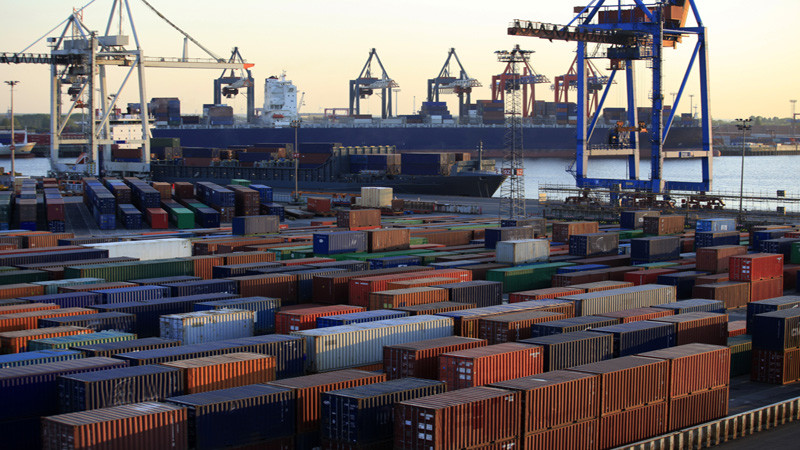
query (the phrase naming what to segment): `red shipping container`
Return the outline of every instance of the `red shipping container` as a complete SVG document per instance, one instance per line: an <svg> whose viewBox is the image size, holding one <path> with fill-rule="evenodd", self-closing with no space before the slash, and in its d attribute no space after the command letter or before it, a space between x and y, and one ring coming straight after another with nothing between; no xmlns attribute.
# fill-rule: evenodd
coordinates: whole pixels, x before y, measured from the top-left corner
<svg viewBox="0 0 800 450"><path fill-rule="evenodd" d="M445 289L441 289L433 287L419 287L405 289L387 290L376 292L372 292L369 296L369 310L384 309L393 309L399 307L411 306L441 302L445 302L449 300L449 291Z"/></svg>
<svg viewBox="0 0 800 450"><path fill-rule="evenodd" d="M730 271L730 279L734 281L757 281L774 278L778 278L783 276L783 265L784 255L780 254L759 253L753 254L734 256L729 259Z"/></svg>
<svg viewBox="0 0 800 450"><path fill-rule="evenodd" d="M17 284L12 284L0 286L0 299L7 299L33 296L44 295L44 286L26 283L19 283Z"/></svg>
<svg viewBox="0 0 800 450"><path fill-rule="evenodd" d="M724 417L728 414L729 396L729 388L726 386L712 390L670 400L669 405L669 418L667 431L679 430L685 428Z"/></svg>
<svg viewBox="0 0 800 450"><path fill-rule="evenodd" d="M653 284L657 283L658 276L678 272L674 269L658 268L648 269L637 271L628 272L624 274L624 281L632 283L636 286L648 284Z"/></svg>
<svg viewBox="0 0 800 450"><path fill-rule="evenodd" d="M4 315L24 312L33 311L37 311L59 309L60 307L59 305L51 303L24 303L22 304L13 305L5 306L0 306L0 315Z"/></svg>
<svg viewBox="0 0 800 450"><path fill-rule="evenodd" d="M752 355L751 380L761 382L776 384L787 384L800 380L800 348L789 349L782 351L772 351L753 348Z"/></svg>
<svg viewBox="0 0 800 450"><path fill-rule="evenodd" d="M331 211L331 199L326 197L307 197L307 210L310 212L318 212L325 213Z"/></svg>
<svg viewBox="0 0 800 450"><path fill-rule="evenodd" d="M606 415L599 419L599 448L604 449L613 448L628 443L634 442L665 433L667 429L668 416L667 414L668 406L666 401Z"/></svg>
<svg viewBox="0 0 800 450"><path fill-rule="evenodd" d="M507 342L514 342L531 337L531 326L538 323L560 320L567 318L565 314L551 312L539 311L534 310L504 314L483 318L479 320L479 338L488 340L489 345L499 344Z"/></svg>
<svg viewBox="0 0 800 450"><path fill-rule="evenodd" d="M386 290L387 283L401 280L418 279L423 278L449 276L457 276L460 281L472 281L471 272L461 269L445 269L420 272L399 274L383 275L368 277L354 278L349 281L349 286L348 303L357 306L369 307L369 294Z"/></svg>
<svg viewBox="0 0 800 450"><path fill-rule="evenodd" d="M420 287L426 287L459 282L459 278L445 277L434 277L430 278L403 280L387 283L387 290L404 289Z"/></svg>
<svg viewBox="0 0 800 450"><path fill-rule="evenodd" d="M742 335L746 334L746 320L740 320L736 321L729 321L728 326L728 337L733 337Z"/></svg>
<svg viewBox="0 0 800 450"><path fill-rule="evenodd" d="M525 377L491 384L490 386L509 390L522 392L524 406L522 430L523 434L539 432L548 429L565 426L574 423L600 418L599 377L594 375L563 370L557 370L536 375L532 377Z"/></svg>
<svg viewBox="0 0 800 450"><path fill-rule="evenodd" d="M454 336L400 344L384 346L384 369L389 379L397 379L407 377L438 379L438 358L441 354L480 347L487 346L486 340Z"/></svg>
<svg viewBox="0 0 800 450"><path fill-rule="evenodd" d="M46 199L46 207L47 219L48 221L57 220L65 220L65 211L64 200L61 198L55 198L51 199Z"/></svg>
<svg viewBox="0 0 800 450"><path fill-rule="evenodd" d="M731 351L729 347L704 344L688 344L639 354L638 356L663 360L668 363L669 383L669 398L681 397L730 385L730 377Z"/></svg>
<svg viewBox="0 0 800 450"><path fill-rule="evenodd" d="M743 255L747 254L747 249L745 246L733 245L724 245L722 246L705 247L697 249L696 254L696 266L698 271L705 271L713 273L728 273L729 269L729 258L733 256Z"/></svg>
<svg viewBox="0 0 800 450"><path fill-rule="evenodd" d="M312 329L316 328L316 319L319 317L354 313L364 311L364 308L346 305L330 305L326 306L310 305L294 305L298 307L287 311L279 311L275 317L277 334L289 334L294 331L298 331Z"/></svg>
<svg viewBox="0 0 800 450"><path fill-rule="evenodd" d="M593 419L540 432L525 435L523 448L526 450L598 450L598 444L599 420Z"/></svg>
<svg viewBox="0 0 800 450"><path fill-rule="evenodd" d="M0 353L5 354L18 353L26 351L27 343L32 340L66 336L81 334L93 333L93 330L86 328L71 326L59 326L57 327L38 328L36 329L15 331L0 333Z"/></svg>
<svg viewBox="0 0 800 450"><path fill-rule="evenodd" d="M98 312L97 310L85 308L59 308L59 309L40 311L33 311L11 314L0 316L0 332L34 329L38 328L38 320L47 318L71 316L75 315L94 314Z"/></svg>
<svg viewBox="0 0 800 450"><path fill-rule="evenodd" d="M439 380L447 383L448 390L452 390L478 386L521 377L533 375L543 372L543 350L542 346L537 346L514 343L505 343L442 354L439 358Z"/></svg>
<svg viewBox="0 0 800 450"><path fill-rule="evenodd" d="M266 384L292 389L295 393L297 404L296 410L297 418L297 433L309 432L319 432L321 394L324 392L377 383L386 381L386 374L350 369L330 372L272 381Z"/></svg>
<svg viewBox="0 0 800 450"><path fill-rule="evenodd" d="M567 370L599 375L600 379L601 416L629 409L648 404L666 401L668 396L669 376L669 365L667 361L635 356L627 356L573 367Z"/></svg>
<svg viewBox="0 0 800 450"><path fill-rule="evenodd" d="M244 352L239 352L213 356L180 360L162 363L161 365L180 369L184 379L184 385L188 394L211 391L274 381L276 372L276 362L274 356Z"/></svg>
<svg viewBox="0 0 800 450"><path fill-rule="evenodd" d="M553 299L564 296L581 294L585 292L583 289L576 289L572 287L555 287L553 288L547 288L518 292L509 294L509 303L514 303L533 300L549 299Z"/></svg>
<svg viewBox="0 0 800 450"><path fill-rule="evenodd" d="M475 448L481 445L515 438L519 435L522 412L521 393L488 387L477 387L404 401L397 404L395 408L394 448L416 449L457 450L467 448Z"/></svg>
<svg viewBox="0 0 800 450"><path fill-rule="evenodd" d="M147 223L149 224L152 229L167 229L169 225L168 222L168 217L167 212L160 208L147 208L145 214Z"/></svg>
<svg viewBox="0 0 800 450"><path fill-rule="evenodd" d="M750 289L750 301L752 302L779 297L783 295L783 280L782 276L777 278L755 281L749 283Z"/></svg>
<svg viewBox="0 0 800 450"><path fill-rule="evenodd" d="M266 274L262 275L243 276L227 278L233 280L237 283L237 292L242 297L262 296L281 299L281 305L291 305L297 303L297 276L290 274Z"/></svg>
<svg viewBox="0 0 800 450"><path fill-rule="evenodd" d="M42 418L42 448L48 450L79 449L111 449L128 450L149 448L154 449L181 449L188 448L189 442L188 408L165 403L147 402L51 416Z"/></svg>
<svg viewBox="0 0 800 450"><path fill-rule="evenodd" d="M637 308L613 312L595 314L598 316L613 318L618 319L620 323L626 323L649 320L661 317L670 316L675 313L671 310L647 307Z"/></svg>
<svg viewBox="0 0 800 450"><path fill-rule="evenodd" d="M654 321L674 324L676 340L676 345L680 346L685 344L700 343L715 345L726 346L727 340L728 314L722 314L703 312L693 312L652 319Z"/></svg>

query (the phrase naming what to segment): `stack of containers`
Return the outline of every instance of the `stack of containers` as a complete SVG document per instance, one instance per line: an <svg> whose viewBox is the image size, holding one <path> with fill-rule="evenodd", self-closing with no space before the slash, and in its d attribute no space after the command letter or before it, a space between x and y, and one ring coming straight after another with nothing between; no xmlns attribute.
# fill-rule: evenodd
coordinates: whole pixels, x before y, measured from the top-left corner
<svg viewBox="0 0 800 450"><path fill-rule="evenodd" d="M478 386L537 374L544 372L544 357L542 347L528 344L510 342L445 353L439 356L439 380L446 382L449 391Z"/></svg>
<svg viewBox="0 0 800 450"><path fill-rule="evenodd" d="M537 237L536 229L531 226L515 226L511 227L491 228L485 228L484 243L485 247L489 249L495 249L498 242L505 241L522 240L533 239ZM539 233L540 237L543 237L544 233Z"/></svg>
<svg viewBox="0 0 800 450"><path fill-rule="evenodd" d="M800 333L796 333L800 326L800 309L796 308L782 309L753 315L750 319L748 330L752 336L752 358L751 379L755 381L777 384L786 384L800 380Z"/></svg>
<svg viewBox="0 0 800 450"><path fill-rule="evenodd" d="M214 183L206 182L198 182L196 185L196 191L198 199L215 210L219 211L220 215L220 221L225 223L230 222L234 215L235 211L235 195L233 191L222 187Z"/></svg>
<svg viewBox="0 0 800 450"><path fill-rule="evenodd" d="M179 203L170 199L161 201L161 206L167 213L170 222L178 229L185 229L194 228L195 222L194 213L189 209L184 207Z"/></svg>
<svg viewBox="0 0 800 450"><path fill-rule="evenodd" d="M451 336L440 338L385 346L383 350L383 368L389 379L396 379L408 377L431 379L437 379L439 374L438 367L438 358L442 354L486 346L486 340L456 336Z"/></svg>
<svg viewBox="0 0 800 450"><path fill-rule="evenodd" d="M750 292L749 301L757 301L781 296L783 292L783 274L784 256L780 254L757 253L753 254L732 256L729 260L729 276L731 281L747 282L750 286Z"/></svg>
<svg viewBox="0 0 800 450"><path fill-rule="evenodd" d="M191 394L273 381L276 379L276 360L274 356L245 352L238 352L227 354L160 363L162 365L179 370L186 393Z"/></svg>
<svg viewBox="0 0 800 450"><path fill-rule="evenodd" d="M270 203L262 202L260 205L260 214L274 216L278 217L280 222L283 222L285 219L285 207L277 203Z"/></svg>
<svg viewBox="0 0 800 450"><path fill-rule="evenodd" d="M257 191L259 194L259 198L261 203L273 203L273 190L271 187L259 184L252 184L247 187L253 190Z"/></svg>
<svg viewBox="0 0 800 450"><path fill-rule="evenodd" d="M281 334L289 334L295 331L307 330L316 328L317 324L317 319L322 317L363 312L365 308L345 305L332 305L322 306L310 305L305 308L297 307L276 313L275 319L276 325L276 333Z"/></svg>
<svg viewBox="0 0 800 450"><path fill-rule="evenodd" d="M729 273L729 257L747 254L747 248L744 246L737 245L721 245L698 248L696 251L696 266L697 270L704 271L716 274L725 273Z"/></svg>
<svg viewBox="0 0 800 450"><path fill-rule="evenodd" d="M113 194L104 187L100 181L92 178L84 178L84 202L92 212L98 227L103 230L116 229L116 200Z"/></svg>
<svg viewBox="0 0 800 450"><path fill-rule="evenodd" d="M260 211L260 194L255 190L244 186L236 185L229 185L226 187L234 192L235 204L235 216L251 216L258 215Z"/></svg>
<svg viewBox="0 0 800 450"><path fill-rule="evenodd" d="M103 180L106 186L109 190L115 197L118 205L125 204L132 204L132 196L130 187L123 181L121 180L110 178L104 178Z"/></svg>
<svg viewBox="0 0 800 450"><path fill-rule="evenodd" d="M644 217L653 216L660 216L660 211L638 210L634 211L622 211L620 214L620 226L624 229L629 229L631 230L644 228Z"/></svg>
<svg viewBox="0 0 800 450"><path fill-rule="evenodd" d="M547 335L541 335L543 331L548 333L552 331L560 331L556 327L537 328L532 334L539 336L519 341L520 343L541 346L543 350L544 360L544 370L548 372L609 359L614 357L614 339L612 334L589 331L576 331L559 333ZM570 326L573 329L589 329L587 324ZM569 320L549 322L556 325L561 321L562 330Z"/></svg>
<svg viewBox="0 0 800 450"><path fill-rule="evenodd" d="M586 234L574 234L569 237L569 254L575 256L587 257L611 255L617 255L619 252L619 234L615 233L590 233Z"/></svg>
<svg viewBox="0 0 800 450"><path fill-rule="evenodd" d="M170 183L160 182L150 182L151 186L158 191L160 195L161 201L170 200L172 199L172 187Z"/></svg>
<svg viewBox="0 0 800 450"><path fill-rule="evenodd" d="M490 345L523 340L531 337L531 328L534 324L559 320L566 318L564 314L560 313L540 311L528 311L490 316L479 320L479 330L478 337L482 339L486 339Z"/></svg>
<svg viewBox="0 0 800 450"><path fill-rule="evenodd" d="M44 199L46 210L46 217L49 231L55 233L60 233L64 232L66 228L65 223L65 210L64 201L58 189L56 188L48 188L44 190Z"/></svg>
<svg viewBox="0 0 800 450"><path fill-rule="evenodd" d="M585 222L555 222L552 226L552 241L564 244L568 244L572 235L595 233L599 232L599 222Z"/></svg>
<svg viewBox="0 0 800 450"><path fill-rule="evenodd" d="M24 179L21 186L17 186L19 191L15 200L15 205L14 209L16 222L19 224L19 228L25 230L36 231L37 211L37 203L36 184L34 180L28 179Z"/></svg>
<svg viewBox="0 0 800 450"><path fill-rule="evenodd" d="M131 204L118 204L117 218L126 229L141 229L143 226L143 217L141 212L136 207Z"/></svg>

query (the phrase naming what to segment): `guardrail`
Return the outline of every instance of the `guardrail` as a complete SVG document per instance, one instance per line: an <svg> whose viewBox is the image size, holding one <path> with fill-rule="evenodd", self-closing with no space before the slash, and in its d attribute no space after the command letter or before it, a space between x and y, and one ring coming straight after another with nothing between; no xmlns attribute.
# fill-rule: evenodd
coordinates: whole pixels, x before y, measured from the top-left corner
<svg viewBox="0 0 800 450"><path fill-rule="evenodd" d="M665 450L696 449L710 447L768 430L787 423L800 419L800 397L794 398L699 425L616 448L627 450Z"/></svg>

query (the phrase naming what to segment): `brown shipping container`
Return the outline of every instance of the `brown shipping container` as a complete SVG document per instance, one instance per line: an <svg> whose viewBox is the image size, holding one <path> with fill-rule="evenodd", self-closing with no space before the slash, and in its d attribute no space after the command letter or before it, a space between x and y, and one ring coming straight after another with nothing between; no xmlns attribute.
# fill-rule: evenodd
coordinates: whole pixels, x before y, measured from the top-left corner
<svg viewBox="0 0 800 450"><path fill-rule="evenodd" d="M604 256L571 260L569 261L577 265L594 264L600 264L607 265L610 267L614 267L629 266L631 263L630 255L615 255L611 256Z"/></svg>
<svg viewBox="0 0 800 450"><path fill-rule="evenodd" d="M189 425L187 408L164 403L147 402L51 416L42 418L42 448L46 450L81 449L113 449L117 450L156 449L183 449L188 448Z"/></svg>
<svg viewBox="0 0 800 450"><path fill-rule="evenodd" d="M350 280L354 278L361 277L370 276L370 274L383 274L387 273L398 274L427 271L431 271L435 268L428 266L410 266L406 267L387 269L381 269L381 271L364 271L341 273L326 275L314 276L312 281L313 287L313 298L315 302L332 304L343 303L348 303Z"/></svg>
<svg viewBox="0 0 800 450"><path fill-rule="evenodd" d="M731 350L726 346L720 346L704 344L688 344L639 354L636 356L665 360L669 365L669 398L681 397L730 385L730 378Z"/></svg>
<svg viewBox="0 0 800 450"><path fill-rule="evenodd" d="M674 269L662 268L655 268L651 269L647 269L639 271L627 272L624 276L624 281L631 282L634 286L657 283L658 276L678 272Z"/></svg>
<svg viewBox="0 0 800 450"><path fill-rule="evenodd" d="M342 228L357 229L371 227L379 228L381 224L381 217L379 209L363 209L359 210L341 210L337 212L337 223L338 227Z"/></svg>
<svg viewBox="0 0 800 450"><path fill-rule="evenodd" d="M599 420L593 419L540 432L525 435L523 448L526 450L598 450L598 437Z"/></svg>
<svg viewBox="0 0 800 450"><path fill-rule="evenodd" d="M212 279L213 277L213 267L225 264L223 258L211 255L205 255L201 256L192 256L185 259L192 261L193 265L193 275L201 278L205 280Z"/></svg>
<svg viewBox="0 0 800 450"><path fill-rule="evenodd" d="M234 280L237 284L237 291L239 296L244 297L261 296L281 299L281 305L289 305L297 303L297 276L290 274L266 274L262 275L257 275L233 277L227 279Z"/></svg>
<svg viewBox="0 0 800 450"><path fill-rule="evenodd" d="M676 345L680 345L696 343L725 346L727 342L727 338L728 314L722 314L703 312L693 312L652 319L654 321L674 324Z"/></svg>
<svg viewBox="0 0 800 450"><path fill-rule="evenodd" d="M445 289L441 289L432 287L419 287L406 289L388 290L370 293L369 300L369 310L382 309L393 309L397 307L411 306L449 301L449 291Z"/></svg>
<svg viewBox="0 0 800 450"><path fill-rule="evenodd" d="M401 402L396 405L395 412L394 447L400 449L418 449L457 450L474 447L483 444L516 438L520 432L520 423L522 415L521 393L488 387L476 387Z"/></svg>
<svg viewBox="0 0 800 450"><path fill-rule="evenodd" d="M411 237L419 237L427 239L429 244L439 244L447 246L451 246L468 245L470 241L474 238L474 232L479 230L467 230L453 230L431 231L415 231L411 233Z"/></svg>
<svg viewBox="0 0 800 450"><path fill-rule="evenodd" d="M599 377L594 375L563 370L557 370L536 375L532 377L525 377L491 384L492 387L522 392L523 406L523 422L522 426L523 434L533 433L574 423L600 418Z"/></svg>
<svg viewBox="0 0 800 450"><path fill-rule="evenodd" d="M56 247L59 239L69 239L74 238L74 233L49 233L47 234L24 236L25 244L27 248Z"/></svg>
<svg viewBox="0 0 800 450"><path fill-rule="evenodd" d="M221 253L214 255L216 256L224 258L224 265L243 264L265 262L276 262L276 254L271 252L247 251L241 251L243 252L225 253Z"/></svg>
<svg viewBox="0 0 800 450"><path fill-rule="evenodd" d="M189 182L174 182L173 185L176 199L194 199L194 185Z"/></svg>
<svg viewBox="0 0 800 450"><path fill-rule="evenodd" d="M389 275L361 276L349 280L348 299L349 304L357 306L369 307L370 303L370 294L376 292L385 291L388 283L398 280L448 276L452 276L456 277L461 281L471 281L471 272L460 269L442 269L432 271L404 273L393 273ZM445 301L449 299L445 298L435 301Z"/></svg>
<svg viewBox="0 0 800 450"><path fill-rule="evenodd" d="M34 329L6 332L0 333L0 353L5 354L18 353L26 351L28 342L32 340L67 336L81 334L93 333L93 330L86 328L71 326L59 326L57 327L38 328Z"/></svg>
<svg viewBox="0 0 800 450"><path fill-rule="evenodd" d="M571 235L595 233L599 232L599 226L598 222L591 222L586 221L582 222L556 222L552 224L552 242L569 243L569 238Z"/></svg>
<svg viewBox="0 0 800 450"><path fill-rule="evenodd" d="M618 319L620 323L627 323L639 321L649 320L661 317L670 316L675 313L671 310L661 309L649 307L645 307L641 308L637 308L613 312L601 313L595 314L598 316L613 318Z"/></svg>
<svg viewBox="0 0 800 450"><path fill-rule="evenodd" d="M572 287L555 287L553 288L547 288L518 292L509 294L509 303L514 303L533 300L552 299L567 295L575 295L584 293L586 290Z"/></svg>
<svg viewBox="0 0 800 450"><path fill-rule="evenodd" d="M681 429L723 417L728 414L729 396L729 387L725 386L712 390L670 400L669 403L669 418L667 431L671 431Z"/></svg>
<svg viewBox="0 0 800 450"><path fill-rule="evenodd" d="M404 250L410 248L410 233L409 229L392 228L388 229L369 230L367 234L368 240L368 248L370 253L384 252L398 250Z"/></svg>
<svg viewBox="0 0 800 450"><path fill-rule="evenodd" d="M407 377L412 377L430 379L438 379L438 358L441 354L486 346L486 340L454 336L400 344L384 346L384 369L389 379L397 379Z"/></svg>
<svg viewBox="0 0 800 450"><path fill-rule="evenodd" d="M20 283L16 284L11 284L3 286L0 286L0 299L18 298L31 296L44 295L44 286L25 283Z"/></svg>
<svg viewBox="0 0 800 450"><path fill-rule="evenodd" d="M538 323L567 319L566 315L558 313L539 311L534 310L507 314L503 314L480 319L479 322L479 338L488 340L489 345L491 345L531 338L531 326Z"/></svg>
<svg viewBox="0 0 800 450"><path fill-rule="evenodd" d="M784 281L784 290L791 290L795 289L797 281L797 274L800 269L800 264L785 264L784 267L783 277Z"/></svg>
<svg viewBox="0 0 800 450"><path fill-rule="evenodd" d="M659 216L650 216L644 217L643 230L646 235L666 235L683 233L685 226L685 216L679 215L663 215Z"/></svg>
<svg viewBox="0 0 800 450"><path fill-rule="evenodd" d="M575 289L580 289L587 293L597 292L632 287L634 284L630 282L620 281L615 281L609 280L607 281L600 281L573 285L568 287Z"/></svg>
<svg viewBox="0 0 800 450"><path fill-rule="evenodd" d="M295 307L290 310L279 311L275 316L276 334L289 334L294 331L298 331L312 329L316 328L316 319L320 317L361 312L365 310L360 307L355 307L347 305L333 305L321 306L313 304L305 305L294 305Z"/></svg>
<svg viewBox="0 0 800 450"><path fill-rule="evenodd" d="M749 282L750 290L750 302L757 301L779 297L783 295L783 277Z"/></svg>
<svg viewBox="0 0 800 450"><path fill-rule="evenodd" d="M151 185L155 190L159 192L162 201L167 200L171 200L172 196L172 189L170 183L162 182L151 182Z"/></svg>
<svg viewBox="0 0 800 450"><path fill-rule="evenodd" d="M692 297L697 298L724 301L726 309L737 308L746 305L750 300L750 284L745 282L726 281L712 284L695 284L692 291Z"/></svg>
<svg viewBox="0 0 800 450"><path fill-rule="evenodd" d="M491 263L487 263L483 264L479 264L466 266L462 268L471 272L473 280L486 280L486 275L489 270L504 268L509 267L507 264Z"/></svg>
<svg viewBox="0 0 800 450"><path fill-rule="evenodd" d="M478 386L521 377L533 375L543 372L543 347L514 343L504 343L495 345L464 350L442 354L439 358L439 380L447 383L448 390L452 390Z"/></svg>
<svg viewBox="0 0 800 450"><path fill-rule="evenodd" d="M35 311L51 310L60 308L60 306L56 304L50 303L23 303L21 304L5 306L0 307L0 315L4 315L24 312Z"/></svg>
<svg viewBox="0 0 800 450"><path fill-rule="evenodd" d="M719 283L730 281L729 274L727 273L723 273L719 274L709 275L700 276L695 279L695 285L701 285Z"/></svg>
<svg viewBox="0 0 800 450"><path fill-rule="evenodd" d="M628 443L634 442L665 433L667 429L668 416L667 412L668 408L667 401L657 403L604 416L599 419L599 448L604 449L613 448Z"/></svg>
<svg viewBox="0 0 800 450"><path fill-rule="evenodd" d="M460 281L457 277L434 277L430 278L417 279L405 280L401 280L393 282L389 282L387 285L387 290L404 289L420 287L424 287L455 283Z"/></svg>
<svg viewBox="0 0 800 450"><path fill-rule="evenodd" d="M635 356L627 356L609 360L574 367L567 370L599 375L600 379L601 416L653 403L666 401L668 395L669 369L667 361Z"/></svg>
<svg viewBox="0 0 800 450"><path fill-rule="evenodd" d="M747 254L747 249L745 246L733 245L724 245L718 246L699 248L696 251L696 267L698 271L705 271L713 273L727 273L729 269L729 258L732 256Z"/></svg>
<svg viewBox="0 0 800 450"><path fill-rule="evenodd" d="M38 320L47 318L71 316L75 315L94 314L98 312L97 310L85 308L62 308L58 309L41 311L34 311L4 315L0 316L0 332L25 330L38 328Z"/></svg>
<svg viewBox="0 0 800 450"><path fill-rule="evenodd" d="M386 381L386 374L349 369L291 378L274 381L267 384L291 389L295 392L297 403L296 411L297 415L297 433L312 431L319 432L320 395L324 392L377 383Z"/></svg>
<svg viewBox="0 0 800 450"><path fill-rule="evenodd" d="M243 352L220 355L161 363L166 366L180 369L183 375L187 393L191 394L273 381L275 380L276 368L275 357L266 355Z"/></svg>
<svg viewBox="0 0 800 450"><path fill-rule="evenodd" d="M443 302L437 302L433 303L392 308L396 310L406 312L410 315L435 315L446 312L463 310L476 308L474 307L478 306L474 303L462 303L445 301Z"/></svg>
<svg viewBox="0 0 800 450"><path fill-rule="evenodd" d="M776 351L764 350L753 348L752 355L751 380L761 382L776 384L787 384L800 380L800 348L789 349L782 351Z"/></svg>

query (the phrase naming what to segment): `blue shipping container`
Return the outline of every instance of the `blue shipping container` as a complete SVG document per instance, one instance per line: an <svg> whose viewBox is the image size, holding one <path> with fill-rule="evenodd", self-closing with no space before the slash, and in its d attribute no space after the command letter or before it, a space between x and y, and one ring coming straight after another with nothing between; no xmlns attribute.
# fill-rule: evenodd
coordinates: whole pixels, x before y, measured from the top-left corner
<svg viewBox="0 0 800 450"><path fill-rule="evenodd" d="M360 231L340 231L342 232L313 233L313 252L316 254L322 254L327 255L344 253L367 252L367 233Z"/></svg>
<svg viewBox="0 0 800 450"><path fill-rule="evenodd" d="M254 332L258 334L267 334L275 332L275 316L280 308L280 299L264 297L247 297L235 299L219 300L205 302L200 302L193 305L195 311L199 311L215 309L229 309L227 308L249 310L255 312Z"/></svg>
<svg viewBox="0 0 800 450"><path fill-rule="evenodd" d="M118 288L95 291L91 291L100 295L99 303L106 304L159 299L165 297L169 297L169 289L162 286L133 286L129 287Z"/></svg>

